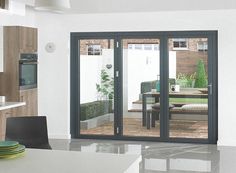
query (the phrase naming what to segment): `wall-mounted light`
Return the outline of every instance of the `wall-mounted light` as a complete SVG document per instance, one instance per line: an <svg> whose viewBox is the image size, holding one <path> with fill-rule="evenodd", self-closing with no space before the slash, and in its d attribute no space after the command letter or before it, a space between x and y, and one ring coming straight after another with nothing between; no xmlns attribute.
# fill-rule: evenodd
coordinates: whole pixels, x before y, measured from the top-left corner
<svg viewBox="0 0 236 173"><path fill-rule="evenodd" d="M61 12L65 11L65 10L70 8L70 0L35 0L35 8L36 10L45 11L49 11L61 13Z"/></svg>
<svg viewBox="0 0 236 173"><path fill-rule="evenodd" d="M112 64L106 64L106 68L109 69L113 68L112 67Z"/></svg>
<svg viewBox="0 0 236 173"><path fill-rule="evenodd" d="M56 49L56 47L54 43L52 42L50 42L46 44L45 49L48 53L53 53Z"/></svg>

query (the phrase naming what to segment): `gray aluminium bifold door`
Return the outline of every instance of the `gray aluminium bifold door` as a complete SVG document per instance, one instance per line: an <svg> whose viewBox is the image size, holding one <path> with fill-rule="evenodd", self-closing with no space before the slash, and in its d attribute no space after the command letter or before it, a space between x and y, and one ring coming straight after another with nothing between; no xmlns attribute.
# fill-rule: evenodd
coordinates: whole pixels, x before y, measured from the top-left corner
<svg viewBox="0 0 236 173"><path fill-rule="evenodd" d="M159 118L160 113L152 111L152 107L155 103L159 105L159 111L162 105L160 102L160 82L161 68L160 46L161 42L160 38L156 37L148 37L138 38L134 37L132 38L126 38L121 40L122 56L122 70L123 84L122 88L123 102L122 122L123 136L126 137L140 137L144 138L149 137L156 138L160 138L160 128L162 119Z"/></svg>
<svg viewBox="0 0 236 173"><path fill-rule="evenodd" d="M88 36L82 34L81 36L72 36L71 43L75 48L71 51L72 56L71 67L71 89L75 91L73 95L71 95L71 126L73 137L83 136L85 137L89 137L93 136L97 138L102 137L109 137L117 136L118 132L117 101L117 86L116 67L115 55L117 54L116 43L115 37L105 36L97 36L97 34L88 35Z"/></svg>
<svg viewBox="0 0 236 173"><path fill-rule="evenodd" d="M118 32L96 33L71 33L71 131L72 137L79 138L143 140L171 142L212 143L217 142L217 75L217 31L195 31L173 32Z"/></svg>
<svg viewBox="0 0 236 173"><path fill-rule="evenodd" d="M183 37L178 36L168 38L168 80L169 84L168 101L169 109L168 107L167 127L169 139L187 139L198 140L196 139L204 140L208 140L210 134L209 129L209 122L212 116L211 112L212 108L213 84L212 72L211 67L212 63L211 58L211 51L209 45L210 38L206 36L200 37L201 36Z"/></svg>

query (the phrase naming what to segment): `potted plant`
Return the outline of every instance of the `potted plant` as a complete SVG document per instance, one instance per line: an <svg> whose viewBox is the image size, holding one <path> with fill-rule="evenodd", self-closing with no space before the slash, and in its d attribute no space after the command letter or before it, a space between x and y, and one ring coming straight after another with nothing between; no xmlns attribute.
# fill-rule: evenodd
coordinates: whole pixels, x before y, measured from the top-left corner
<svg viewBox="0 0 236 173"><path fill-rule="evenodd" d="M98 100L108 100L108 105L103 109L110 109L108 108L112 105L113 108L114 89L114 78L109 75L105 69L102 69L101 72L101 76L100 74L101 79L99 80L101 80L100 84L97 84L96 82L96 87L98 94Z"/></svg>
<svg viewBox="0 0 236 173"><path fill-rule="evenodd" d="M99 98L102 99L113 99L114 95L114 78L109 75L103 68L101 71L101 83L99 84L96 83L96 88L99 95Z"/></svg>

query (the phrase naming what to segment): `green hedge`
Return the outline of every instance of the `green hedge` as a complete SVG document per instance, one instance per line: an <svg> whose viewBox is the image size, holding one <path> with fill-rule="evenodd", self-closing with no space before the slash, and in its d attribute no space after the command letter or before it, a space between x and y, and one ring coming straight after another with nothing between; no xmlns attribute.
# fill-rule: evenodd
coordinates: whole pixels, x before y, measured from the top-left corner
<svg viewBox="0 0 236 173"><path fill-rule="evenodd" d="M103 115L114 112L113 111L112 106L112 100L101 100L92 102L85 103L80 105L80 120L82 121L86 120Z"/></svg>

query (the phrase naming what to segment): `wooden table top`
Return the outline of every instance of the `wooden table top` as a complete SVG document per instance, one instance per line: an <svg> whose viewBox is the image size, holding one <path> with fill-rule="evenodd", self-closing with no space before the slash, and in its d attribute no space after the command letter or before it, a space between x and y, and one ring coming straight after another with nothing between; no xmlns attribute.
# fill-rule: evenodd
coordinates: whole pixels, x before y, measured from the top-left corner
<svg viewBox="0 0 236 173"><path fill-rule="evenodd" d="M193 97L197 96L195 97L200 97L207 98L208 96L208 94L204 94L199 91L200 92L196 91L192 92L188 91L184 91L179 92L169 92L169 96L173 96L184 97ZM143 93L143 95L150 96L160 96L160 92L145 92L147 93Z"/></svg>

